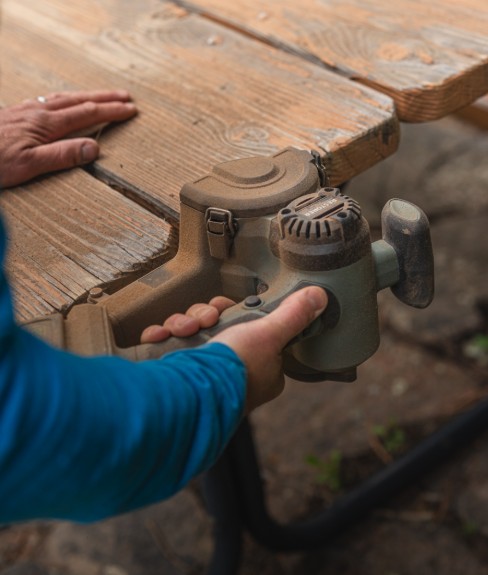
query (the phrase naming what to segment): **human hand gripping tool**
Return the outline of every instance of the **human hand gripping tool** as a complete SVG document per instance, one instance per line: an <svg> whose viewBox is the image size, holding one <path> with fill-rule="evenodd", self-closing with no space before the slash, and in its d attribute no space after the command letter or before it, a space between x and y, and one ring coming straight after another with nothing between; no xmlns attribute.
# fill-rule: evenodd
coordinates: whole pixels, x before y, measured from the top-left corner
<svg viewBox="0 0 488 575"><path fill-rule="evenodd" d="M358 202L328 185L325 170L317 153L287 148L269 157L253 157L229 161L215 166L209 174L183 187L180 194L180 236L178 252L173 259L112 295L100 298L96 305L89 303L74 306L65 319L59 314L30 322L28 328L55 345L83 355L113 354L136 360L156 358L176 349L194 347L207 341L218 332L234 324L259 318L271 312L289 294L307 285L318 285L328 292L329 303L326 311L284 349L283 362L285 374L301 381L353 381L356 377L356 368L375 352L379 344L377 292L387 287L405 304L420 308L428 306L434 295L433 255L428 220L423 211L412 203L399 199L390 199L382 210L382 239L371 243L369 228ZM224 312L217 325L188 338L171 338L162 343L137 345L142 329L178 311L184 312L192 303L207 301L217 295L224 295L240 302Z"/></svg>

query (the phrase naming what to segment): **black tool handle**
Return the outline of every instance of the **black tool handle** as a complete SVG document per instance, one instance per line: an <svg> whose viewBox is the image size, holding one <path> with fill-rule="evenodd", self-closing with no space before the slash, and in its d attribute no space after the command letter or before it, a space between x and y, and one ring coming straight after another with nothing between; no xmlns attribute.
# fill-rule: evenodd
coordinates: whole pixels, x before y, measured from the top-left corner
<svg viewBox="0 0 488 575"><path fill-rule="evenodd" d="M275 309L287 295L306 285L302 281L284 293L277 291L269 290L266 300L258 296L249 296L243 301L225 310L221 315L217 324L211 328L203 329L193 336L183 338L179 337L171 337L163 342L152 344L144 344L117 350L118 355L134 360L156 359L168 353L179 350L197 347L204 344L220 332L234 325L262 318ZM288 343L287 347L306 339L319 335L326 325L321 316L313 322L300 334L295 337Z"/></svg>
<svg viewBox="0 0 488 575"><path fill-rule="evenodd" d="M434 267L432 246L428 219L424 212L414 204L400 199L390 199L384 207L382 213L382 221L383 239L394 248L398 260L400 277L398 282L390 288L397 298L408 305L418 308L426 308L431 302L434 295Z"/></svg>
<svg viewBox="0 0 488 575"><path fill-rule="evenodd" d="M152 359L157 359L171 352L186 349L197 347L206 343L212 338L220 332L238 323L249 321L262 317L266 314L257 310L248 310L244 308L243 304L237 304L223 312L217 324L211 328L201 330L195 335L188 337L171 337L164 341L159 343L149 344L142 344L128 348L120 349L117 350L117 355L125 357L129 359L138 361Z"/></svg>

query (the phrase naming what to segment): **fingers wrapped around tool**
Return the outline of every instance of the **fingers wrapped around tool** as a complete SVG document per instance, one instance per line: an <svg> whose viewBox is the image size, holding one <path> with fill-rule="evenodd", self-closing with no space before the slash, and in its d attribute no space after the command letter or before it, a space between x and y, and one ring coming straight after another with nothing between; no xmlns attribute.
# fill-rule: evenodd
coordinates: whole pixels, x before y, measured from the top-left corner
<svg viewBox="0 0 488 575"><path fill-rule="evenodd" d="M187 310L185 314L179 313L173 314L164 321L162 325L152 325L146 328L141 335L141 343L155 343L163 341L172 336L179 337L187 337L193 335L202 329L211 327L216 324L222 312L236 302L222 296L219 296L212 299L208 304L200 303L194 304Z"/></svg>
<svg viewBox="0 0 488 575"><path fill-rule="evenodd" d="M282 351L291 340L300 333L323 312L327 305L327 294L321 287L311 286L298 291L287 297L276 309L266 316L256 320L237 324L219 333L209 341L223 343L235 351L246 366L248 383L246 409L248 413L260 405L275 398L282 392L284 385L284 377L282 369Z"/></svg>

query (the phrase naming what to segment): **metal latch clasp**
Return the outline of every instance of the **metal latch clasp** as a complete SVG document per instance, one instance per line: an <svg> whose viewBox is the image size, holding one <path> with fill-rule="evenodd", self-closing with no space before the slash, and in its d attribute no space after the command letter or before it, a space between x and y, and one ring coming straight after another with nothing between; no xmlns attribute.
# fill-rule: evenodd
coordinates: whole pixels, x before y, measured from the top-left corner
<svg viewBox="0 0 488 575"><path fill-rule="evenodd" d="M312 163L314 164L317 169L319 177L319 180L321 187L330 187L330 182L326 167L324 164L320 155L316 150L311 150L312 159Z"/></svg>
<svg viewBox="0 0 488 575"><path fill-rule="evenodd" d="M233 241L235 235L237 231L237 223L229 210L211 207L206 210L205 217L207 234L211 256L220 259L224 259L228 257Z"/></svg>

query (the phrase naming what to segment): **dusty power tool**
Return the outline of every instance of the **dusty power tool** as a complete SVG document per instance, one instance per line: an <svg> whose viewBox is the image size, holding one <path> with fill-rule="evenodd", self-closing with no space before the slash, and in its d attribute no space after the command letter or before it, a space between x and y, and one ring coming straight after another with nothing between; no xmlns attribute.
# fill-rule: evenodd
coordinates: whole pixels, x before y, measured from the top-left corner
<svg viewBox="0 0 488 575"><path fill-rule="evenodd" d="M175 349L196 346L232 324L252 320L270 312L290 293L311 284L323 287L329 295L328 309L304 333L289 344L284 354L285 372L299 381L326 380L351 381L356 378L356 367L372 355L379 345L377 292L388 286L403 303L420 308L429 305L433 296L433 260L428 221L421 209L406 201L392 198L382 210L383 239L372 244L367 223L357 202L335 188L327 187L325 172L317 153L288 148L270 157L254 157L231 161L215 166L209 174L181 189L180 241L177 255L169 262L95 305L85 304L75 306L65 319L59 314L30 323L30 329L55 345L85 355L114 354L136 360L157 357ZM160 344L135 345L143 328L191 305L222 294L241 302L224 312L216 326L190 338L173 338Z"/></svg>

